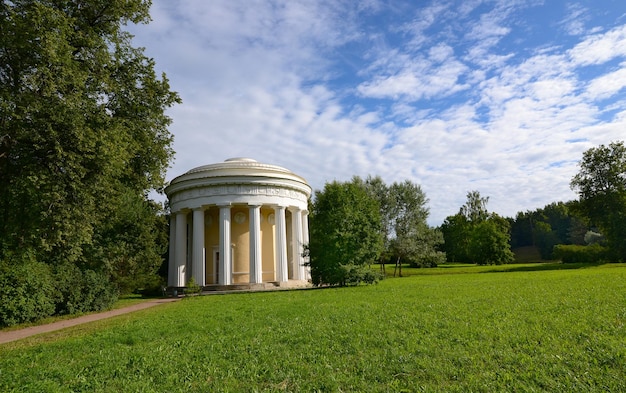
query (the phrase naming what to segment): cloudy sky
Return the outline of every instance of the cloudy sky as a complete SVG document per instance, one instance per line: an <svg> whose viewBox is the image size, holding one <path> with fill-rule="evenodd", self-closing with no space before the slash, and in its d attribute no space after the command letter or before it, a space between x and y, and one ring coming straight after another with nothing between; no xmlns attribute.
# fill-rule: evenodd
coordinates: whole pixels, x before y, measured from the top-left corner
<svg viewBox="0 0 626 393"><path fill-rule="evenodd" d="M597 0L581 1L469 0L460 1L347 0L154 0L149 25L128 26L135 36L134 45L146 47L146 54L155 59L158 72L165 72L184 102L168 111L173 120L175 160L167 175L168 181L194 167L242 156L288 168L306 178L314 189L322 189L326 181L348 180L353 176L379 175L388 183L408 179L421 185L429 199L430 223L437 226L465 202L467 191L475 190L490 198L488 209L506 216L577 198L569 184L584 150L626 138L626 0Z"/></svg>

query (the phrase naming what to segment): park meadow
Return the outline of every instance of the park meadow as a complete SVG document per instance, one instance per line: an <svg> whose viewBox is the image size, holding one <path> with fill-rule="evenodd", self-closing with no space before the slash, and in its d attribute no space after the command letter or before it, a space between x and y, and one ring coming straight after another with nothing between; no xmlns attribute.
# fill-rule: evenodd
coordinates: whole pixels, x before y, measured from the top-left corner
<svg viewBox="0 0 626 393"><path fill-rule="evenodd" d="M626 264L594 265L526 264L502 266L447 266L431 269L404 269L405 278L388 278L375 285L364 286L187 297L178 302L19 341L0 346L0 392L257 392L289 391L312 392L379 392L626 391Z"/></svg>

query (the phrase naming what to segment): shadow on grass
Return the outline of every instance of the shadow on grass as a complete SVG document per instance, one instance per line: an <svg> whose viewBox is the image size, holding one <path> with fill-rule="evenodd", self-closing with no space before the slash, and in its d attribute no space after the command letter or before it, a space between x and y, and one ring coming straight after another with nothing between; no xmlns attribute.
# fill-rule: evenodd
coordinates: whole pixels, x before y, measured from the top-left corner
<svg viewBox="0 0 626 393"><path fill-rule="evenodd" d="M487 270L482 271L481 273L495 273L518 272L543 271L564 270L580 269L600 266L606 263L573 263L551 262L546 263L526 264L522 266L508 265L506 269L501 267Z"/></svg>
<svg viewBox="0 0 626 393"><path fill-rule="evenodd" d="M407 266L403 266L402 271L402 277L421 275L448 275L465 274L488 273L525 272L540 271L546 271L567 270L591 268L604 265L607 263L572 263L566 264L559 261L549 261L547 262L539 262L515 264L495 265L457 264L456 263L442 264L435 268L411 268ZM393 273L393 268L387 268L387 273L385 278L396 278Z"/></svg>

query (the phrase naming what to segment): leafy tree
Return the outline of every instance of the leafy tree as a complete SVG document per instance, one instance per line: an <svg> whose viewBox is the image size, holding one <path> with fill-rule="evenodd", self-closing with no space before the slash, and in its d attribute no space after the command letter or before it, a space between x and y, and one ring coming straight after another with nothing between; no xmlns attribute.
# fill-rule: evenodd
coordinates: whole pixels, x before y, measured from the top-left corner
<svg viewBox="0 0 626 393"><path fill-rule="evenodd" d="M583 157L580 163L580 171L572 178L571 187L578 191L581 211L590 219L592 223L598 226L602 234L606 237L611 257L617 260L626 260L626 146L621 142L611 142L608 146L602 145L588 150L583 153Z"/></svg>
<svg viewBox="0 0 626 393"><path fill-rule="evenodd" d="M384 260L394 259L397 267L401 268L402 262L406 260L414 266L434 266L445 261L445 255L436 249L443 241L443 237L439 231L428 226L427 221L429 211L425 204L429 201L420 186L408 180L401 182L395 182L388 187L380 177L368 177L365 184L370 194L378 200L380 208L382 222L384 245Z"/></svg>
<svg viewBox="0 0 626 393"><path fill-rule="evenodd" d="M392 226L392 236L390 240L391 247L391 254L396 258L396 266L401 267L402 260L406 259L416 266L435 266L445 260L443 254L435 248L444 241L439 231L428 227L427 220L429 212L426 206L427 199L420 186L407 180L401 183L394 182L389 188L389 194L392 202L389 207Z"/></svg>
<svg viewBox="0 0 626 393"><path fill-rule="evenodd" d="M121 283L118 272L128 268L128 263L143 265L129 270L153 273L160 259L152 250L158 250L157 235L148 235L162 230L157 218L143 219L162 214L147 198L149 190L162 188L164 173L172 157L172 136L167 129L171 119L164 114L167 108L180 101L176 93L172 92L165 76L157 77L152 59L146 57L141 49L131 47L131 36L122 29L126 23L145 23L149 21L149 0L88 0L84 1L30 0L13 0L0 4L0 185L0 261L7 263L29 259L53 265L73 264L90 279L92 272ZM139 207L141 219L129 220L128 211ZM124 239L125 245L120 246L118 239ZM28 254L28 259L15 255Z"/></svg>
<svg viewBox="0 0 626 393"><path fill-rule="evenodd" d="M529 246L536 246L544 260L553 258L553 249L556 244L584 244L584 235L589 229L586 221L577 215L577 201L551 203L534 211L521 212L517 214L515 219L509 219L511 230L511 244L513 248Z"/></svg>
<svg viewBox="0 0 626 393"><path fill-rule="evenodd" d="M391 251L391 243L392 233L394 232L392 216L392 208L395 202L390 193L389 187L388 187L380 176L368 176L364 183L364 187L371 197L378 201L381 221L381 230L383 241L383 249L380 256L379 262L381 262L381 271L384 272L384 267L385 261L388 261L393 258Z"/></svg>
<svg viewBox="0 0 626 393"><path fill-rule="evenodd" d="M494 264L496 265L505 264L513 261L513 254L510 249L509 240L509 224L507 220L493 213L485 219L475 223L472 227L470 234L470 256L473 262L482 265L489 265Z"/></svg>
<svg viewBox="0 0 626 393"><path fill-rule="evenodd" d="M322 191L316 191L310 214L310 233L309 254L312 280L315 285L342 285L359 282L360 277L367 280L372 275L369 265L377 261L382 250L383 242L379 203L367 192L361 179L356 177L352 181L343 183L337 182L327 183Z"/></svg>
<svg viewBox="0 0 626 393"><path fill-rule="evenodd" d="M513 261L513 254L510 249L509 221L493 213L489 213L487 209L488 197L483 198L477 190L467 193L467 201L460 209L457 215L446 218L442 226L442 230L445 242L445 248L448 260L458 262L468 262L480 264L503 264Z"/></svg>

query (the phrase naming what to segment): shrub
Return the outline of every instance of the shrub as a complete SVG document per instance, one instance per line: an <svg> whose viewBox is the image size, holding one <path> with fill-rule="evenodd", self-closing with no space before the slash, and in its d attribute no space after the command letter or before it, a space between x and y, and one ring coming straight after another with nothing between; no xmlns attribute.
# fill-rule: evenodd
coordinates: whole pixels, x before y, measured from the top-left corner
<svg viewBox="0 0 626 393"><path fill-rule="evenodd" d="M371 284L376 283L381 279L381 274L367 266L350 264L345 265L340 265L340 270L342 275L342 279L343 285L358 285L361 283Z"/></svg>
<svg viewBox="0 0 626 393"><path fill-rule="evenodd" d="M556 245L554 248L554 257L561 260L564 263L597 263L607 258L607 248L596 243L587 246L575 245Z"/></svg>
<svg viewBox="0 0 626 393"><path fill-rule="evenodd" d="M446 254L439 251L431 250L430 252L426 252L421 255L414 261L410 261L410 266L415 268L432 267L436 267L440 264L446 262Z"/></svg>
<svg viewBox="0 0 626 393"><path fill-rule="evenodd" d="M145 297L163 296L163 289L167 286L165 278L157 275L152 275L152 277L146 279L142 286L135 290L135 293L139 294Z"/></svg>
<svg viewBox="0 0 626 393"><path fill-rule="evenodd" d="M100 311L108 308L118 299L118 292L115 286L111 283L106 275L92 270L82 270L74 264L68 263L64 263L56 268L55 273L55 277L60 297L56 305L56 312L59 314L70 314L93 311Z"/></svg>
<svg viewBox="0 0 626 393"><path fill-rule="evenodd" d="M52 273L48 265L36 261L26 253L22 258L8 258L0 263L0 307L0 326L9 326L24 322L28 322L47 317L54 313L56 296Z"/></svg>
<svg viewBox="0 0 626 393"><path fill-rule="evenodd" d="M198 294L202 291L202 287L198 284L196 282L194 277L192 276L189 280L187 285L184 291L185 294Z"/></svg>

